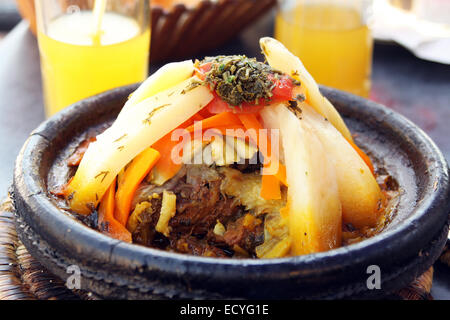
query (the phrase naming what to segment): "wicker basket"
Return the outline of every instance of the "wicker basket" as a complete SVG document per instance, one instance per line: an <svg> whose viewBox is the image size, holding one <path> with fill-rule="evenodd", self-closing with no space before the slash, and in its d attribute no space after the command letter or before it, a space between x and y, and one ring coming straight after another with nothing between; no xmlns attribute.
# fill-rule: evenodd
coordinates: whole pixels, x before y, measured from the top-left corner
<svg viewBox="0 0 450 320"><path fill-rule="evenodd" d="M223 0L217 1L203 0L193 7L187 7L183 4L176 4L168 10L158 6L151 6L152 35L151 46L151 61L160 61L190 57L199 52L215 48L224 43L277 4L277 0ZM29 21L32 32L36 34L36 20L34 6L34 0L17 0L19 10L22 16Z"/></svg>

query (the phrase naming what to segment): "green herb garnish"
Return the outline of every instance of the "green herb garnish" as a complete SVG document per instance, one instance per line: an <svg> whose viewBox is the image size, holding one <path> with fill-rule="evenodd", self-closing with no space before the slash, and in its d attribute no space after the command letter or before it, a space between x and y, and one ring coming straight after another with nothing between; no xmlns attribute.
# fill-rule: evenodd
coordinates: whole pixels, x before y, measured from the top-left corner
<svg viewBox="0 0 450 320"><path fill-rule="evenodd" d="M226 102L231 106L239 106L243 103L255 103L261 99L269 101L272 96L272 90L276 84L274 80L275 75L280 72L275 71L269 66L254 59L248 58L245 56L236 55L232 56L219 56L206 58L202 63L211 62L211 69L206 75L205 82Z"/></svg>
<svg viewBox="0 0 450 320"><path fill-rule="evenodd" d="M143 122L145 124L151 125L151 122L152 118L159 110L168 106L171 105L170 103L168 104L164 104L160 106L155 108L150 112L148 116Z"/></svg>
<svg viewBox="0 0 450 320"><path fill-rule="evenodd" d="M106 177L109 173L109 171L101 171L100 173L95 176L95 178L99 178L99 177L103 176L101 180L102 183Z"/></svg>

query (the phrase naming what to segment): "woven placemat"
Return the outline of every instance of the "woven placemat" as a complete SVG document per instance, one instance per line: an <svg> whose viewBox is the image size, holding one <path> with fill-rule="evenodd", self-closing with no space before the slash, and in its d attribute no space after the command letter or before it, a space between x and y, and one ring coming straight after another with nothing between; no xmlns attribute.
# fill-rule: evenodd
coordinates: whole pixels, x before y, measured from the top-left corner
<svg viewBox="0 0 450 320"><path fill-rule="evenodd" d="M49 272L37 261L29 254L27 250L17 237L16 228L15 230L13 208L11 200L9 198L0 205L0 300L62 300L95 299L94 295L79 290L73 291L67 289L64 282Z"/></svg>
<svg viewBox="0 0 450 320"><path fill-rule="evenodd" d="M0 300L76 300L80 299L91 300L98 299L93 294L78 290L72 291L66 288L64 282L49 272L37 261L30 255L18 238L14 223L14 216L12 202L8 197L0 206ZM430 293L433 276L433 268L431 268L405 288L396 292L391 298L396 298L408 300L432 300ZM450 251L447 251L442 255L441 260L450 264Z"/></svg>

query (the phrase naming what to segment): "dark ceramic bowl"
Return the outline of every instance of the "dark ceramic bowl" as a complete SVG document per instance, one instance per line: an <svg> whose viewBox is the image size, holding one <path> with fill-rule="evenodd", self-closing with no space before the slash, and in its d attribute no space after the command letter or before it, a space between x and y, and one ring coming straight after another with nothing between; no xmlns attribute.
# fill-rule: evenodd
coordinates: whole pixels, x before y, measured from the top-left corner
<svg viewBox="0 0 450 320"><path fill-rule="evenodd" d="M81 269L81 287L102 297L123 299L160 298L315 298L380 297L406 285L432 265L441 252L448 234L449 190L448 167L440 151L425 133L405 118L382 106L355 96L327 88L321 89L343 115L352 132L357 134L357 143L370 153L371 157L397 180L402 190L392 221L380 234L359 243L322 253L280 259L258 260L245 259L241 260L206 258L167 252L121 242L105 236L81 223L57 207L48 194L48 186L61 164L61 159L88 129L112 121L135 86L127 86L77 103L43 123L30 135L17 159L14 177L13 196L17 213L17 228L20 238L32 255L51 271L64 280L72 274L67 272L69 266L76 265ZM380 268L380 289L370 289L367 284L372 264Z"/></svg>

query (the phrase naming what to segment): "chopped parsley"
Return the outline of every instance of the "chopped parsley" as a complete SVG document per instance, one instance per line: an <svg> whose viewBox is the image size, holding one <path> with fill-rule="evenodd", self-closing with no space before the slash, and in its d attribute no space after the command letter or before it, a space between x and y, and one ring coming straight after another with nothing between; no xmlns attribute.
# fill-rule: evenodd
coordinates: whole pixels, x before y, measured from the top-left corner
<svg viewBox="0 0 450 320"><path fill-rule="evenodd" d="M263 63L259 62L255 59L240 55L234 55L232 56L221 56L205 58L202 63L212 62L211 69L206 74L205 82L226 102L231 106L241 106L242 103L259 103L260 98L269 101L272 96L272 91L276 84L275 79L277 79L279 72L275 71L269 66Z"/></svg>

